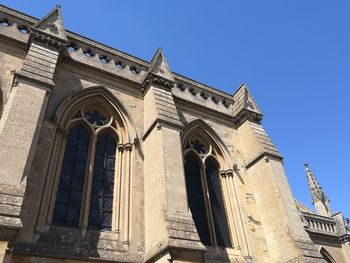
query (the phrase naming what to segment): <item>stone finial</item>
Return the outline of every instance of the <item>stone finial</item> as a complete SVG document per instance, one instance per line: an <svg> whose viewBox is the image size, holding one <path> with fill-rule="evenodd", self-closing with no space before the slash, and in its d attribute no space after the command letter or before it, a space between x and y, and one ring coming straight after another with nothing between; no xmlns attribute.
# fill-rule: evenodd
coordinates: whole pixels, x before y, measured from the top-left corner
<svg viewBox="0 0 350 263"><path fill-rule="evenodd" d="M305 163L304 165L311 194L312 203L313 203L316 209L317 214L324 216L331 216L331 211L328 198L320 185L316 179L316 178L312 171L309 167L308 163Z"/></svg>
<svg viewBox="0 0 350 263"><path fill-rule="evenodd" d="M156 52L151 61L150 67L143 81L141 90L143 91L147 90L150 85L153 84L164 87L170 89L174 86L175 82L170 69L161 48L159 48Z"/></svg>
<svg viewBox="0 0 350 263"><path fill-rule="evenodd" d="M250 92L247 86L243 83L239 88L233 95L235 103L234 104L233 109L234 121L238 126L242 124L245 120L249 120L258 123L260 123L262 119L262 113Z"/></svg>

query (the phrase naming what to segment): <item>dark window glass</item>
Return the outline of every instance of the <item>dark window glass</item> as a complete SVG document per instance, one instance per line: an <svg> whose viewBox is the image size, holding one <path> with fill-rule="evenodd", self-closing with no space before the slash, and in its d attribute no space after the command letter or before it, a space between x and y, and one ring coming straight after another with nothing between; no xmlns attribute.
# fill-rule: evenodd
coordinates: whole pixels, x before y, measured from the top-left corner
<svg viewBox="0 0 350 263"><path fill-rule="evenodd" d="M203 189L202 189L200 169L198 162L192 154L188 154L185 159L185 172L187 192L189 206L192 214L193 219L195 224L200 238L203 244L207 245L211 244L207 218L204 200Z"/></svg>
<svg viewBox="0 0 350 263"><path fill-rule="evenodd" d="M89 143L89 136L87 131L83 128L79 126L70 129L67 139L63 162L62 165L60 179L56 199L55 207L52 220L52 224L76 227L79 227L79 222L82 199L88 151Z"/></svg>
<svg viewBox="0 0 350 263"><path fill-rule="evenodd" d="M321 254L324 260L328 263L335 263L335 261L331 255L322 247L320 251Z"/></svg>
<svg viewBox="0 0 350 263"><path fill-rule="evenodd" d="M206 175L211 206L217 243L221 247L232 247L229 231L225 209L224 205L224 201L222 196L220 180L219 175L219 170L217 165L215 161L209 158L206 162Z"/></svg>
<svg viewBox="0 0 350 263"><path fill-rule="evenodd" d="M197 153L201 154L205 154L207 150L205 146L205 144L204 144L197 139L196 139L192 141L190 141L191 146Z"/></svg>
<svg viewBox="0 0 350 263"><path fill-rule="evenodd" d="M116 143L113 137L109 133L105 133L98 137L96 144L96 152L92 185L89 215L89 227L94 229L111 230L112 213L113 203L113 188L114 184L115 162Z"/></svg>
<svg viewBox="0 0 350 263"><path fill-rule="evenodd" d="M102 126L107 124L107 120L105 116L104 116L99 112L95 110L93 110L85 113L85 116L86 120L92 124L99 125L97 126Z"/></svg>

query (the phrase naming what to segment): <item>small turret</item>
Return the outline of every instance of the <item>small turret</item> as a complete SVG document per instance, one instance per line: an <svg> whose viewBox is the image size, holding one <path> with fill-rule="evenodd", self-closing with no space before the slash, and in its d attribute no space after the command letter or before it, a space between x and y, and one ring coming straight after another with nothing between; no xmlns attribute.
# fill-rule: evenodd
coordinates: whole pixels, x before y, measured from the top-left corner
<svg viewBox="0 0 350 263"><path fill-rule="evenodd" d="M331 211L329 201L325 193L322 189L320 185L317 181L315 176L312 172L307 163L304 164L309 186L310 189L312 202L315 207L317 214L330 217L331 215Z"/></svg>

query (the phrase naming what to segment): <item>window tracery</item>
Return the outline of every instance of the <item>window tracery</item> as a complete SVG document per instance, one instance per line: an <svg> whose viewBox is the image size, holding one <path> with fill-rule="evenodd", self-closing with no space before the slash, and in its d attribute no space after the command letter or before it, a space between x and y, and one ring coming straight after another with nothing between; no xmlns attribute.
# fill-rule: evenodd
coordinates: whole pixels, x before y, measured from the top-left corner
<svg viewBox="0 0 350 263"><path fill-rule="evenodd" d="M69 128L61 170L56 199L55 205L52 218L52 224L73 227L77 227L81 226L100 230L111 230L112 226L113 200L115 165L115 159L118 136L114 126L112 117L104 110L97 105L93 104L84 105L84 106L74 114ZM82 212L86 214L81 216Z"/></svg>
<svg viewBox="0 0 350 263"><path fill-rule="evenodd" d="M232 244L228 222L228 218L225 206L220 176L220 166L219 162L220 158L216 149L205 139L199 135L188 137L184 153L185 175L188 200L188 204L199 235L202 242L206 245L217 245L221 247L232 247Z"/></svg>
<svg viewBox="0 0 350 263"><path fill-rule="evenodd" d="M55 122L57 126L45 184L45 191L42 197L40 214L36 224L37 232L45 232L56 226L79 228L83 234L87 231L110 231L115 234L116 238L125 244L129 244L131 232L131 182L133 150L133 143L137 137L135 130L124 109L117 99L105 87L91 87L73 94L64 101L55 112Z"/></svg>

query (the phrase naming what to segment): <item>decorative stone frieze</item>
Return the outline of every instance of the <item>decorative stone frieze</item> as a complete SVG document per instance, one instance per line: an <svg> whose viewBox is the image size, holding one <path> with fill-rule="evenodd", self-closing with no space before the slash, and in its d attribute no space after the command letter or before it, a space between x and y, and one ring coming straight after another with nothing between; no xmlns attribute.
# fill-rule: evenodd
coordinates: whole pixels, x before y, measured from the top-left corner
<svg viewBox="0 0 350 263"><path fill-rule="evenodd" d="M156 85L164 87L170 90L174 85L175 83L176 82L155 74L151 72L152 73L148 73L148 74L143 82L141 86L141 91L144 92L152 85Z"/></svg>
<svg viewBox="0 0 350 263"><path fill-rule="evenodd" d="M30 42L37 42L49 48L57 50L61 50L64 46L66 42L67 41L64 41L60 38L44 33L34 28L33 28L31 33L30 34Z"/></svg>
<svg viewBox="0 0 350 263"><path fill-rule="evenodd" d="M255 123L260 124L262 119L262 114L257 113L249 110L250 109L242 109L234 118L234 122L236 126L239 126L246 121L250 121Z"/></svg>

